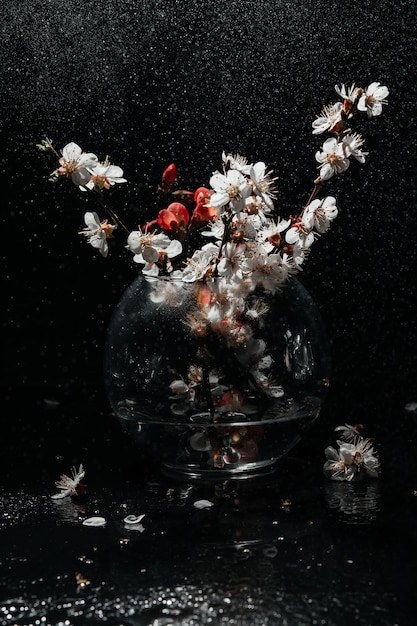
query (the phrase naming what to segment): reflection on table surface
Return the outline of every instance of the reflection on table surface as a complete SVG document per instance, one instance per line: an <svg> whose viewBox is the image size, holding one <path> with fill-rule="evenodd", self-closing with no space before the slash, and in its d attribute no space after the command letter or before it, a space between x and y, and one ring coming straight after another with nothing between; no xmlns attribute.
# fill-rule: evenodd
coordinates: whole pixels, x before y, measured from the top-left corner
<svg viewBox="0 0 417 626"><path fill-rule="evenodd" d="M1 617L4 624L95 624L105 620L112 624L177 625L222 624L232 625L319 624L340 624L340 615L359 624L411 624L412 581L416 572L415 494L410 490L393 488L384 478L355 484L331 482L323 478L318 458L306 461L295 456L285 459L273 478L208 484L188 484L174 481L155 472L146 477L142 485L100 484L95 476L90 483L86 466L86 494L53 501L47 491L3 490L1 494ZM93 516L104 517L104 526L88 527L82 522ZM144 515L137 524L126 523L126 517Z"/></svg>

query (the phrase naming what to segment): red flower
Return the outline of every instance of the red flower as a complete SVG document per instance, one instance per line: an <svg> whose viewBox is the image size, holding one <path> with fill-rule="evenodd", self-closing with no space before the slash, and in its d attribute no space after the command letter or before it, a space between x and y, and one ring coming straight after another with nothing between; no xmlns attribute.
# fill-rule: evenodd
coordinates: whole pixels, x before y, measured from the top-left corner
<svg viewBox="0 0 417 626"><path fill-rule="evenodd" d="M217 212L216 208L208 205L212 192L204 187L199 187L194 194L194 198L196 205L191 220L191 226L197 228L202 226L217 217Z"/></svg>
<svg viewBox="0 0 417 626"><path fill-rule="evenodd" d="M198 204L204 204L208 203L209 200L212 193L213 192L204 187L200 187L195 191L194 196L194 200L198 206Z"/></svg>
<svg viewBox="0 0 417 626"><path fill-rule="evenodd" d="M217 217L217 212L216 208L211 206L207 206L204 204L198 204L194 210L191 220L191 226L198 228L211 221Z"/></svg>
<svg viewBox="0 0 417 626"><path fill-rule="evenodd" d="M157 220L158 225L165 230L171 231L181 236L185 231L190 219L187 208L182 204L178 202L172 202L167 208L160 211Z"/></svg>
<svg viewBox="0 0 417 626"><path fill-rule="evenodd" d="M166 188L171 186L177 179L177 169L175 164L171 163L164 171L162 175L162 188Z"/></svg>
<svg viewBox="0 0 417 626"><path fill-rule="evenodd" d="M203 307L207 305L212 301L213 293L210 288L206 284L202 283L197 283L196 296L197 301L200 306Z"/></svg>

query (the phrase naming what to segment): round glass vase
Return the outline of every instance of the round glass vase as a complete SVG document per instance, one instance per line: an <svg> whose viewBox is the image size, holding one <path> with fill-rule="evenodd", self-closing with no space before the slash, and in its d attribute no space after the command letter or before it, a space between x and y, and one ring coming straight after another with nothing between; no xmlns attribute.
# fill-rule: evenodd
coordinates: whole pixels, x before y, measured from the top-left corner
<svg viewBox="0 0 417 626"><path fill-rule="evenodd" d="M296 445L317 417L327 390L330 367L330 352L327 337L317 304L298 280L292 276L279 293L272 294L259 289L245 298L246 319L236 317L225 334L222 323L201 325L195 302L200 301L204 284L151 278L140 275L126 290L113 313L107 333L105 364L105 380L109 402L121 424L138 443L143 453L159 463L164 474L189 481L243 479L270 474L276 469L277 461Z"/></svg>

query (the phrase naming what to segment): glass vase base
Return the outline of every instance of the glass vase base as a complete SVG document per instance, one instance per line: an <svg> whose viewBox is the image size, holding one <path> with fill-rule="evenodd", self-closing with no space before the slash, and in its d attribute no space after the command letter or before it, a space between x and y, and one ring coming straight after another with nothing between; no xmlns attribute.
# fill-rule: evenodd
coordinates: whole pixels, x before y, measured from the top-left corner
<svg viewBox="0 0 417 626"><path fill-rule="evenodd" d="M264 463L250 464L237 468L223 469L219 468L203 469L197 466L188 465L188 466L166 463L162 463L160 467L161 473L167 477L180 481L185 482L211 483L216 482L249 480L268 477L276 474L278 459L262 462Z"/></svg>
<svg viewBox="0 0 417 626"><path fill-rule="evenodd" d="M182 480L206 482L230 480L243 480L271 475L275 472L278 461L288 453L302 438L305 428L309 427L314 418L310 410L305 413L301 411L281 419L259 422L244 422L241 415L238 422L215 424L207 425L202 421L198 424L143 423L133 419L119 418L124 428L132 438L136 440L143 454L157 461L163 474Z"/></svg>

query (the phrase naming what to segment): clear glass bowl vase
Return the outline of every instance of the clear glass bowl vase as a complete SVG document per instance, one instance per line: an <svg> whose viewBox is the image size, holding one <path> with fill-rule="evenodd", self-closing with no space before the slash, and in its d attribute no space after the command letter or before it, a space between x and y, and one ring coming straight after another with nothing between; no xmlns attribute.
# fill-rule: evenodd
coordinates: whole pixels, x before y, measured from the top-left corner
<svg viewBox="0 0 417 626"><path fill-rule="evenodd" d="M278 461L296 445L318 416L327 390L330 368L330 349L324 326L316 303L297 278L292 277L279 293L273 294L261 290L251 293L245 300L245 309L225 334L221 324L201 326L195 303L204 299L204 284L151 278L140 275L125 291L113 314L107 333L105 368L106 387L110 404L120 422L145 453L158 462L165 474L188 480L217 480L249 478L273 473Z"/></svg>

